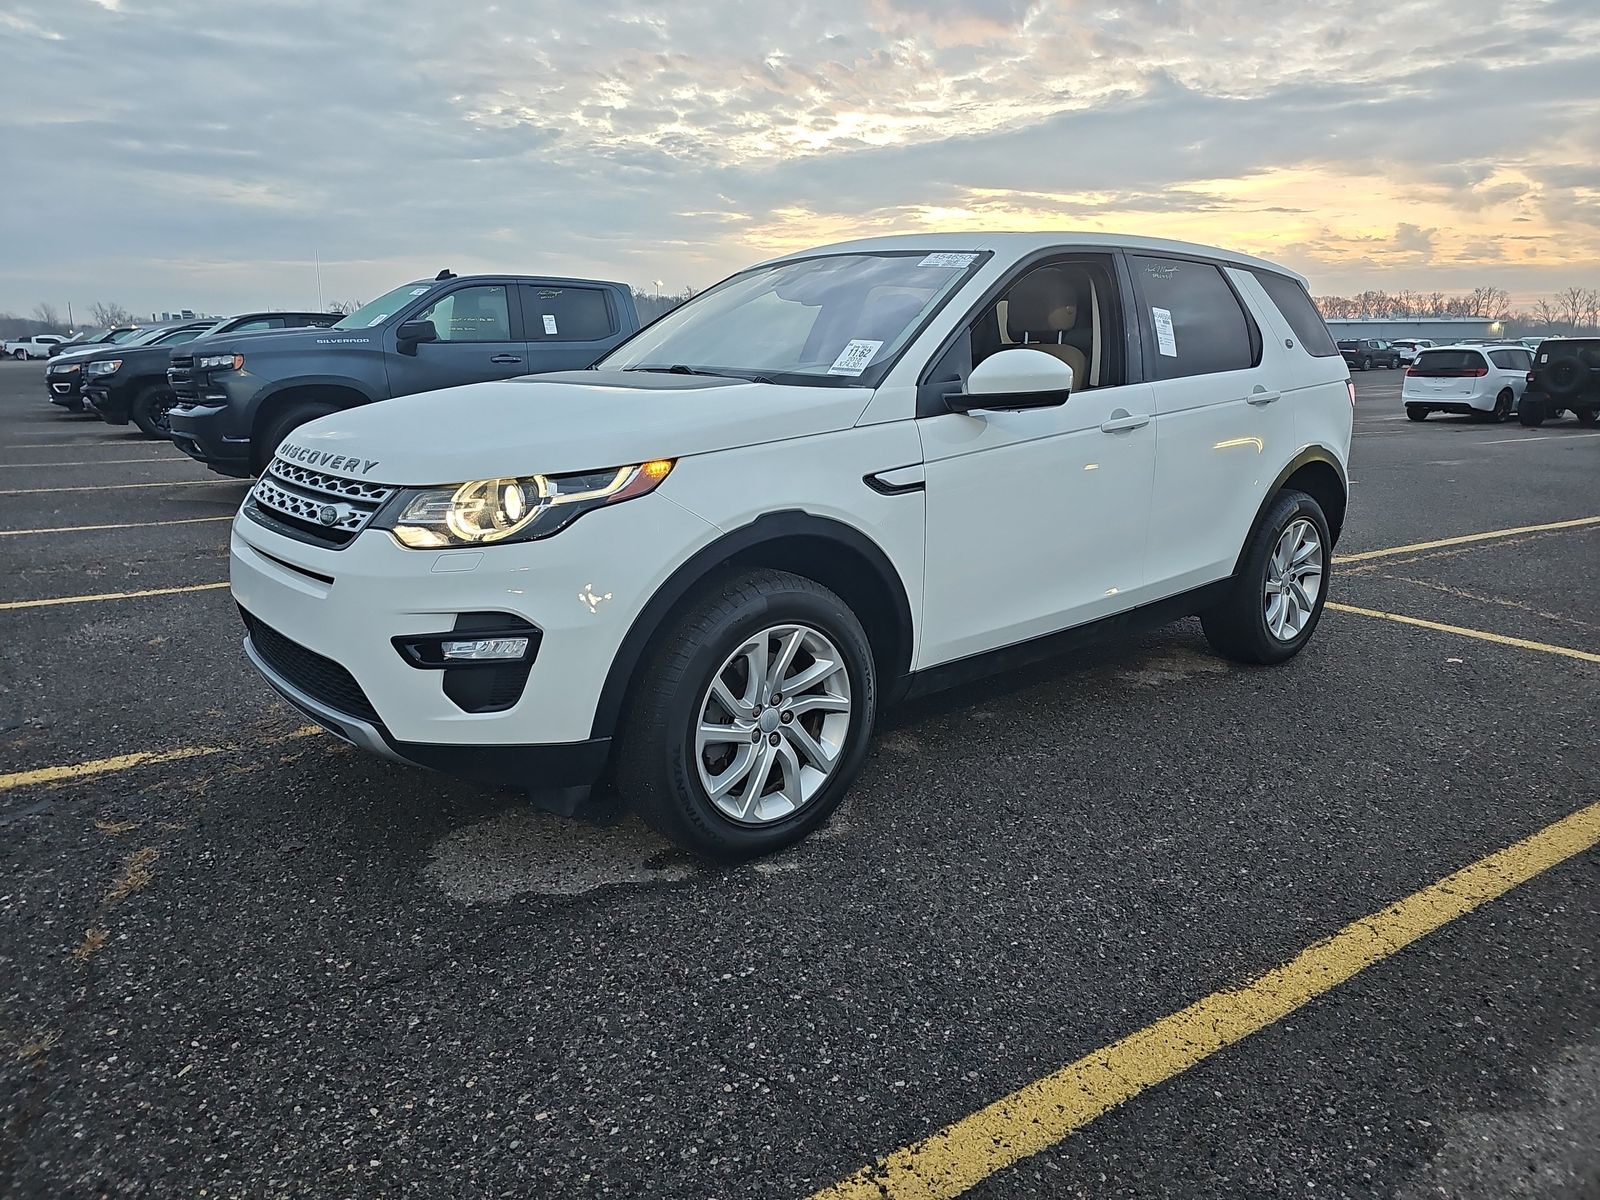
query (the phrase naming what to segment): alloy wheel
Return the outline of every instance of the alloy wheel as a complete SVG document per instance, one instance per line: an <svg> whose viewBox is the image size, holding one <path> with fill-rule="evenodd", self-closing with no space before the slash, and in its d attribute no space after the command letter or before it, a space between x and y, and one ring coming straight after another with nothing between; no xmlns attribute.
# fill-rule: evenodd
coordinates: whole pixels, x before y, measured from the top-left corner
<svg viewBox="0 0 1600 1200"><path fill-rule="evenodd" d="M829 637L808 624L785 624L765 628L742 641L714 674L702 698L692 741L701 785L722 814L740 824L763 825L789 817L813 799L833 775L843 753L852 723L852 698L845 658Z"/></svg>
<svg viewBox="0 0 1600 1200"><path fill-rule="evenodd" d="M1302 517L1293 521L1284 529L1268 562L1264 587L1263 610L1268 631L1279 641L1292 641L1302 633L1310 619L1322 589L1324 574L1324 552L1320 533L1312 522Z"/></svg>

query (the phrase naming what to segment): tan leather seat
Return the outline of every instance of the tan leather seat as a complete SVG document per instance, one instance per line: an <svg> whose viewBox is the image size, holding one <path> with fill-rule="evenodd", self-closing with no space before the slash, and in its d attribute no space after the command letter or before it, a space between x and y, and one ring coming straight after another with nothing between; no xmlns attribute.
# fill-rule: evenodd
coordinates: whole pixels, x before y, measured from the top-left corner
<svg viewBox="0 0 1600 1200"><path fill-rule="evenodd" d="M1091 386L1087 356L1079 347L1065 343L1063 335L1078 326L1079 291L1076 281L1065 271L1047 267L1028 274L1012 288L1005 303L1004 318L1008 340L1014 344L1051 354L1073 368L1073 389L1080 390Z"/></svg>

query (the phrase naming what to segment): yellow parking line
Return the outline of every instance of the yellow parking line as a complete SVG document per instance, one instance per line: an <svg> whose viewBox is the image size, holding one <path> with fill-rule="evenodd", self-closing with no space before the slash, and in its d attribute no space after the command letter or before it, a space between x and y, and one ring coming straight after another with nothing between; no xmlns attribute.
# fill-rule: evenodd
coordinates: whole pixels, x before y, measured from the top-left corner
<svg viewBox="0 0 1600 1200"><path fill-rule="evenodd" d="M0 602L0 611L138 598L198 592L226 588L230 585L225 582L125 592L96 594L14 601Z"/></svg>
<svg viewBox="0 0 1600 1200"><path fill-rule="evenodd" d="M146 463L189 463L194 461L186 457L159 456L132 459L26 463L0 463L0 469L55 467L66 467L88 465L116 465Z"/></svg>
<svg viewBox="0 0 1600 1200"><path fill-rule="evenodd" d="M88 776L121 771L142 765L170 762L223 752L223 747L202 746L157 752L138 752L64 766L47 767L34 770L0 774L0 791L40 784L58 782Z"/></svg>
<svg viewBox="0 0 1600 1200"><path fill-rule="evenodd" d="M163 751L142 751L74 764L41 768L25 771L0 774L0 791L43 784L55 783L96 775L119 772L141 766L158 764L229 752L239 748L235 746L196 746ZM307 725L268 740L264 744L273 745L323 733L320 726Z"/></svg>
<svg viewBox="0 0 1600 1200"><path fill-rule="evenodd" d="M160 521L114 524L103 524L35 529L11 530L0 530L0 537L45 534L56 534L76 532L127 529L222 521L231 521L235 518L231 515L176 519L169 521Z"/></svg>
<svg viewBox="0 0 1600 1200"><path fill-rule="evenodd" d="M120 490L138 488L192 486L212 484L248 484L246 480L227 478L161 482L147 482L111 485L97 485L41 488L14 490L0 490L0 496L14 496L36 494L49 494L106 490Z"/></svg>
<svg viewBox="0 0 1600 1200"><path fill-rule="evenodd" d="M1600 655L1586 651L1437 622L1415 617L1331 602L1325 607L1334 611L1370 617L1486 641L1516 648L1537 651L1600 664Z"/></svg>
<svg viewBox="0 0 1600 1200"><path fill-rule="evenodd" d="M1441 927L1600 843L1600 804L1592 804L1519 842L1491 854L1380 911L1354 922L1239 989L1216 992L951 1124L930 1137L896 1151L840 1183L815 1193L811 1200L931 1200L958 1196L994 1173L1054 1145L1122 1103L1291 1014L1305 1004Z"/></svg>
<svg viewBox="0 0 1600 1200"><path fill-rule="evenodd" d="M1401 546L1336 556L1332 560L1337 564L1347 564L1403 554L1508 537L1523 534L1552 531L1600 524L1600 515L1545 524L1502 529Z"/></svg>

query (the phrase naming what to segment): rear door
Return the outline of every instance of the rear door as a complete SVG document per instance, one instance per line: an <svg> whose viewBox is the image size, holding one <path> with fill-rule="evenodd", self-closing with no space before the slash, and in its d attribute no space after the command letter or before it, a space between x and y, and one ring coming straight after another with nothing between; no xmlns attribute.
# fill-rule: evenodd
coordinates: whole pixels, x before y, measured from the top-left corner
<svg viewBox="0 0 1600 1200"><path fill-rule="evenodd" d="M1152 382L1157 417L1156 461L1147 562L1149 581L1158 595L1175 594L1230 575L1268 485L1297 450L1292 403L1285 403L1285 391L1295 388L1294 370L1276 316L1257 315L1228 271L1215 262L1172 255L1129 253L1143 335L1145 372Z"/></svg>
<svg viewBox="0 0 1600 1200"><path fill-rule="evenodd" d="M425 308L405 316L407 321L432 321L439 340L421 343L403 352L394 342L394 326L388 330L385 360L392 395L398 396L527 374L528 347L514 331L518 328L515 288L505 283L470 282L431 296Z"/></svg>
<svg viewBox="0 0 1600 1200"><path fill-rule="evenodd" d="M528 355L525 373L587 368L622 339L615 294L607 288L551 282L519 284Z"/></svg>

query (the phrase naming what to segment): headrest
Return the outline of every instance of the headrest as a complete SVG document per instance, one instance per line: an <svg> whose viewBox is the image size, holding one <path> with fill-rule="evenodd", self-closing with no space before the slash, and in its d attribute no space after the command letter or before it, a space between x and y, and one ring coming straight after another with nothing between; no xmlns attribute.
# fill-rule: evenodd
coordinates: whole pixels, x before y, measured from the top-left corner
<svg viewBox="0 0 1600 1200"><path fill-rule="evenodd" d="M1065 272L1048 268L1033 272L1017 283L1008 294L1007 328L1012 339L1021 339L1024 334L1054 334L1072 329L1076 326L1080 297L1075 281Z"/></svg>

